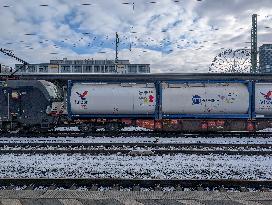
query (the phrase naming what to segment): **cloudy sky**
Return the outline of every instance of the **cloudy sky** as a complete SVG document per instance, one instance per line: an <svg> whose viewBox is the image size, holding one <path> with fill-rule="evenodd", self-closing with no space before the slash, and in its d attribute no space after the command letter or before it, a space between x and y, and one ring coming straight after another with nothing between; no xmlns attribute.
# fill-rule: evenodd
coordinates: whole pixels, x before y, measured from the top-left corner
<svg viewBox="0 0 272 205"><path fill-rule="evenodd" d="M181 0L177 1L169 0L76 0L0 0L0 47L13 50L16 55L31 63L49 62L50 59L61 59L65 56L69 59L84 59L88 58L101 59L115 59L114 47L115 32L118 32L120 41L119 54L119 59L128 59L133 63L149 63L153 72L207 72L212 61L223 49L237 49L249 47L251 23L251 14L258 13L258 41L259 45L272 42L272 0ZM0 64L14 65L16 61L0 53Z"/></svg>

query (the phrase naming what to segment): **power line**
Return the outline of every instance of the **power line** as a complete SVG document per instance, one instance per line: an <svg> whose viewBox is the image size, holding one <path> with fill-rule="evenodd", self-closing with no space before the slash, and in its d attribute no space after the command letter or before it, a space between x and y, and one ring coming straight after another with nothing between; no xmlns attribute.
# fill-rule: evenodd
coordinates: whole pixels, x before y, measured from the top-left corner
<svg viewBox="0 0 272 205"><path fill-rule="evenodd" d="M29 63L18 57L13 54L12 51L11 51L7 49L0 48L0 52L4 53L4 54L13 58L21 63L23 63L23 65L21 66L13 72L10 74L10 78L11 77L17 72L27 65L29 65Z"/></svg>

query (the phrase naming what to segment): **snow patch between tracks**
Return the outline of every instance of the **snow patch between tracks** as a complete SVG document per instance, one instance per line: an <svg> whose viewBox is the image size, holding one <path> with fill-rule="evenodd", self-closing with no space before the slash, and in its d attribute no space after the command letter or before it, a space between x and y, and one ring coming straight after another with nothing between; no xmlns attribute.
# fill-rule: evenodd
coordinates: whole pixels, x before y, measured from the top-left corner
<svg viewBox="0 0 272 205"><path fill-rule="evenodd" d="M119 155L99 156L83 155L77 154L69 155L65 154L55 155L50 154L42 155L27 155L3 154L0 159L0 178L33 178L37 177L54 178L128 178L155 179L249 179L264 180L272 178L272 156L246 156L236 155L232 156L224 155L193 155L179 154L172 156L168 155L158 156L125 156Z"/></svg>

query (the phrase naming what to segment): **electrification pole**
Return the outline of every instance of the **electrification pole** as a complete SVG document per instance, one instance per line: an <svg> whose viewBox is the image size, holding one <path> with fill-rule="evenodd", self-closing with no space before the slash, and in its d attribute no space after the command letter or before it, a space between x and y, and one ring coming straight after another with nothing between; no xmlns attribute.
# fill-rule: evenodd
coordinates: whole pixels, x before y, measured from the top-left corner
<svg viewBox="0 0 272 205"><path fill-rule="evenodd" d="M251 70L250 72L252 73L256 73L257 71L257 57L258 53L257 48L257 14L253 14L252 16L252 20L251 37Z"/></svg>
<svg viewBox="0 0 272 205"><path fill-rule="evenodd" d="M115 59L115 63L118 63L118 50L119 38L118 34L116 31L116 35L115 46L115 52L116 56Z"/></svg>

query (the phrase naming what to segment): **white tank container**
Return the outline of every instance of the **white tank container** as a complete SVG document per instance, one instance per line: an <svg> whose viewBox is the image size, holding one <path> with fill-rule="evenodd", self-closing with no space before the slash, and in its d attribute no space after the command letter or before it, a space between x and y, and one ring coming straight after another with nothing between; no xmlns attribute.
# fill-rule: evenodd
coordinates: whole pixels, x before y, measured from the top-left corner
<svg viewBox="0 0 272 205"><path fill-rule="evenodd" d="M256 115L260 117L266 115L272 115L272 83L256 83L255 86L255 111Z"/></svg>
<svg viewBox="0 0 272 205"><path fill-rule="evenodd" d="M81 114L89 115L96 114L154 114L156 105L156 90L154 84L105 84L83 83L74 83L71 89L71 95L69 99L71 107L71 113L80 115Z"/></svg>
<svg viewBox="0 0 272 205"><path fill-rule="evenodd" d="M212 83L199 83L177 84L168 84L164 83L162 86L162 113L165 114L226 114L247 114L249 107L249 93L248 89L246 85L241 83L220 83L216 84Z"/></svg>

